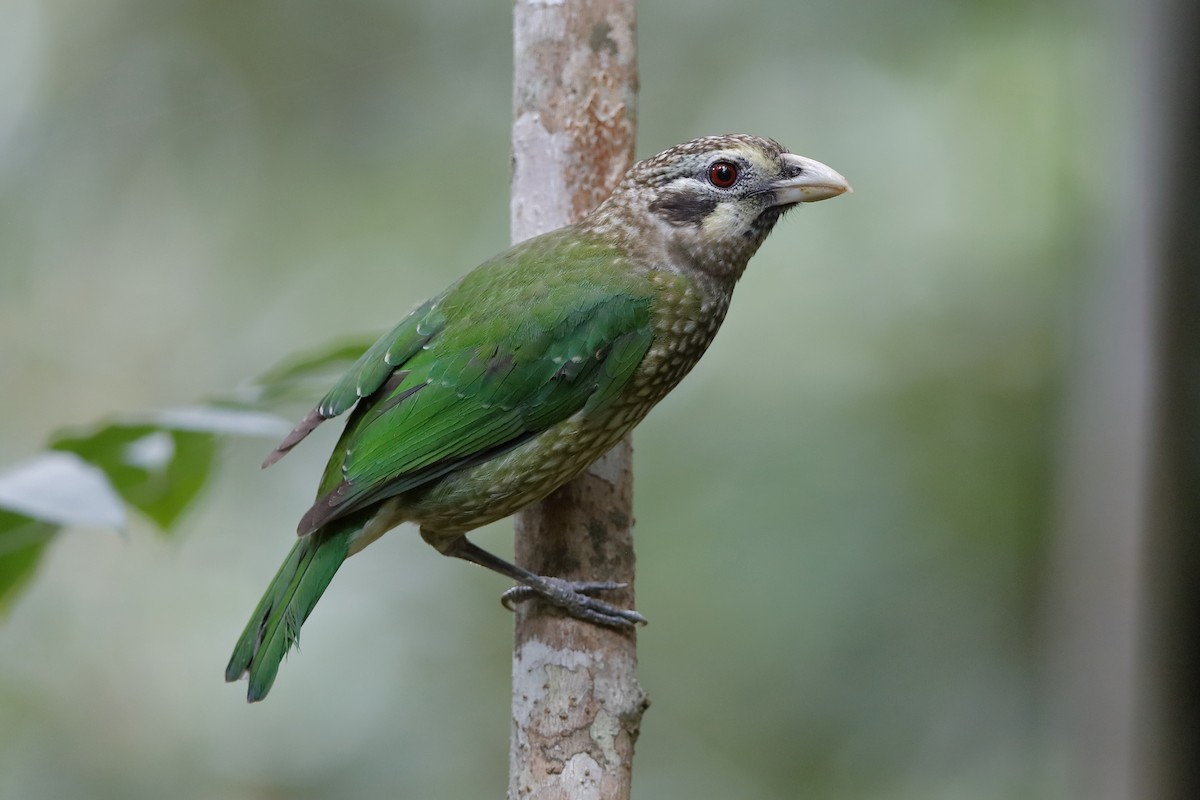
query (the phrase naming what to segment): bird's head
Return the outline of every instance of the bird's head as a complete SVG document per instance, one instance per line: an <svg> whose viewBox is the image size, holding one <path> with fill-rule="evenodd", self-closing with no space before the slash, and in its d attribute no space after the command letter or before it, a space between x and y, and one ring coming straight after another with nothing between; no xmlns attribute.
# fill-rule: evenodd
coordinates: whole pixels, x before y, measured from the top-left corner
<svg viewBox="0 0 1200 800"><path fill-rule="evenodd" d="M682 144L633 165L613 193L583 224L646 247L658 247L674 267L696 269L720 279L736 279L783 213L799 204L831 198L851 190L846 178L820 162L791 153L771 139L737 134L699 138Z"/></svg>

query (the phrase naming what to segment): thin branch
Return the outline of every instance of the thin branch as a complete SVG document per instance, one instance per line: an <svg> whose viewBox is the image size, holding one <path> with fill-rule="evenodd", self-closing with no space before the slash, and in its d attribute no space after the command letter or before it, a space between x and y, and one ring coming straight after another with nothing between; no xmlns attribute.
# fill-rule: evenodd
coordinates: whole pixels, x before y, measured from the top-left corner
<svg viewBox="0 0 1200 800"><path fill-rule="evenodd" d="M514 7L514 86L512 236L515 242L574 221L600 203L632 162L634 143L634 104L637 89L633 0L563 0L557 3L517 0ZM629 798L633 750L647 699L636 679L636 636L557 615L539 603L522 603L517 610L513 668L513 715L509 799ZM627 438L580 477L517 517L515 549L517 563L536 572L576 580L600 579L627 582L630 587L605 598L632 608L634 575L631 446Z"/></svg>

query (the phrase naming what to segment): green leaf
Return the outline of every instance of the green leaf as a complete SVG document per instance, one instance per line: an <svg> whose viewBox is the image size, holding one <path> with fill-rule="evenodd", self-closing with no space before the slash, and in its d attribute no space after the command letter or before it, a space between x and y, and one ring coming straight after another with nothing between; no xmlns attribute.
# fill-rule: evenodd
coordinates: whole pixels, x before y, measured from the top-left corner
<svg viewBox="0 0 1200 800"><path fill-rule="evenodd" d="M212 472L218 436L284 436L292 427L286 420L257 409L299 395L314 398L369 347L372 340L341 342L287 361L266 373L250 389L250 403L219 402L149 413L57 434L50 439L49 450L0 473L0 615L33 574L49 540L65 525L123 529L126 524L125 503L138 509L164 533L169 531L202 490Z"/></svg>
<svg viewBox="0 0 1200 800"><path fill-rule="evenodd" d="M323 348L289 358L260 376L251 388L251 403L256 406L268 406L299 397L306 398L320 395L350 367L377 340L378 336L367 338L343 340Z"/></svg>
<svg viewBox="0 0 1200 800"><path fill-rule="evenodd" d="M58 531L58 526L31 518L11 511L0 509L0 617L6 614L16 596L33 575L49 540Z"/></svg>
<svg viewBox="0 0 1200 800"><path fill-rule="evenodd" d="M84 526L123 529L126 523L125 503L138 509L165 534L199 495L212 472L218 436L284 436L292 427L287 421L258 409L300 395L313 399L371 346L372 340L344 341L291 359L266 373L251 387L249 403L219 402L149 413L57 434L50 439L49 450L0 473L0 614L34 572L49 540L64 526Z"/></svg>
<svg viewBox="0 0 1200 800"><path fill-rule="evenodd" d="M167 531L199 493L211 472L215 454L216 438L212 433L160 427L156 425L115 423L102 426L82 434L57 436L51 443L52 449L74 453L102 470L122 498L152 520L163 533Z"/></svg>
<svg viewBox="0 0 1200 800"><path fill-rule="evenodd" d="M0 506L29 518L40 520L56 525L77 525L120 529L125 526L125 508L103 471L85 461L75 454L63 452L44 452L0 473Z"/></svg>

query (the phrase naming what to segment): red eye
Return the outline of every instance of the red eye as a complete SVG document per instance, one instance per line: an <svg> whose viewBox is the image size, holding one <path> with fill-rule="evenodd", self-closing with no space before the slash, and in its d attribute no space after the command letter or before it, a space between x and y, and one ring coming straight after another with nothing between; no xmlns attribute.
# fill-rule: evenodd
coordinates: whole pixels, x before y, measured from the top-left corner
<svg viewBox="0 0 1200 800"><path fill-rule="evenodd" d="M708 177L711 184L718 188L727 189L733 186L736 182L738 178L738 169L736 165L728 161L717 161L710 168Z"/></svg>

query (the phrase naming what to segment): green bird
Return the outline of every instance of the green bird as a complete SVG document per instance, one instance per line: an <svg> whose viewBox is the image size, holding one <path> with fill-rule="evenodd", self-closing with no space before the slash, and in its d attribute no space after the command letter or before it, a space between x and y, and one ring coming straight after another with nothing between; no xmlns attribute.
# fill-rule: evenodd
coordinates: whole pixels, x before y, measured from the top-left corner
<svg viewBox="0 0 1200 800"><path fill-rule="evenodd" d="M249 675L248 701L264 699L303 624L343 561L404 521L418 524L423 539L441 552L495 570L578 618L621 628L645 621L639 614L591 596L619 586L610 582L576 583L530 573L487 552L466 539L466 533L540 499L581 472L618 442L692 369L713 339L727 311L733 290L747 263L783 214L797 204L832 198L851 189L841 174L818 162L789 152L772 139L728 134L691 140L634 165L604 202L577 223L528 240L491 259L412 312L366 352L266 459L264 468L284 456L324 420L351 412L319 484L316 501L299 522L298 540L250 618L226 668L227 681Z"/></svg>

